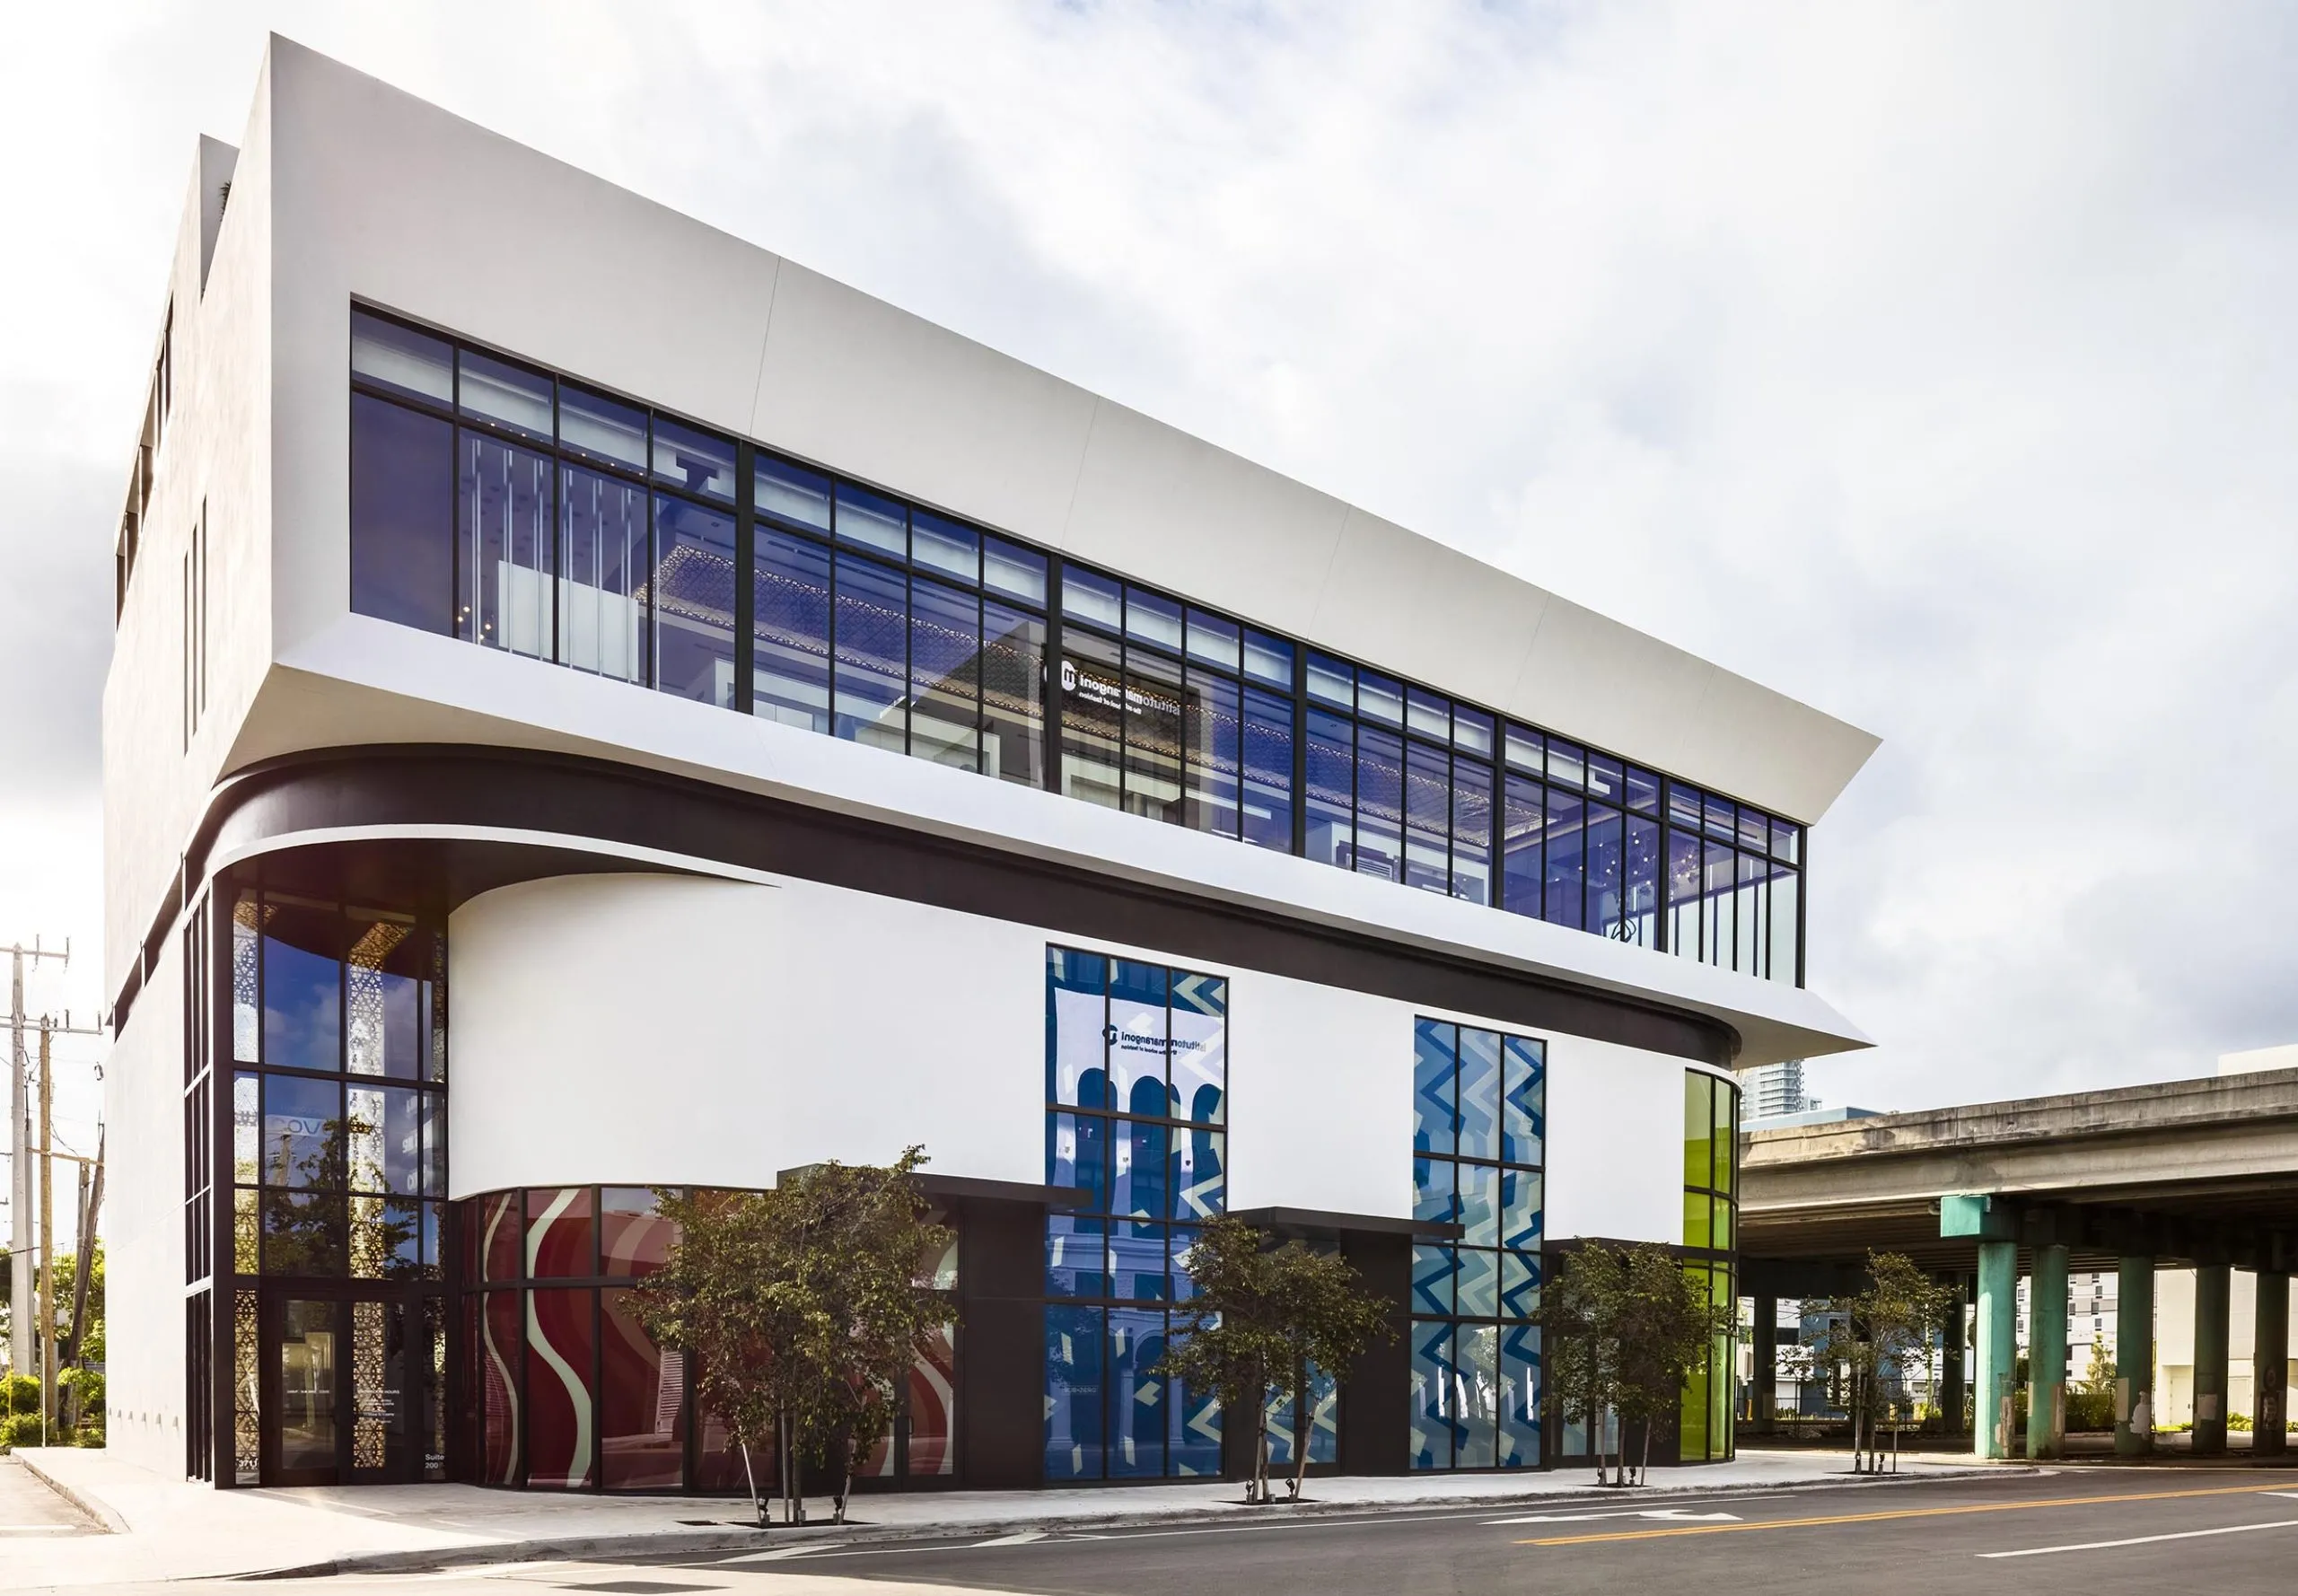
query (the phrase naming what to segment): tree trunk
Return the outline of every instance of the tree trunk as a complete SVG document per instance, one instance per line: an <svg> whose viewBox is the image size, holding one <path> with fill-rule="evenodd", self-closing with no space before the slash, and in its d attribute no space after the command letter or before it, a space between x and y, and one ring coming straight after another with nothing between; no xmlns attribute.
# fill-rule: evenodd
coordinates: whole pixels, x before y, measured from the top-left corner
<svg viewBox="0 0 2298 1596"><path fill-rule="evenodd" d="M1300 1500L1304 1484L1313 1416L1307 1399L1309 1392L1305 1365L1297 1368L1294 1394L1294 1440L1295 1453L1294 1476L1290 1484L1289 1500L1295 1503Z"/></svg>
<svg viewBox="0 0 2298 1596"><path fill-rule="evenodd" d="M796 1453L796 1417L785 1408L781 1414L780 1429L782 1442L781 1469L785 1507L785 1523L803 1523L806 1521L804 1496L799 1476L799 1462Z"/></svg>
<svg viewBox="0 0 2298 1596"><path fill-rule="evenodd" d="M1248 1497L1249 1504L1266 1504L1271 1500L1267 1485L1268 1448L1266 1414L1267 1381L1262 1381L1258 1388L1259 1395L1251 1416L1255 1427L1254 1478Z"/></svg>
<svg viewBox="0 0 2298 1596"><path fill-rule="evenodd" d="M738 1436L737 1440L745 1467L745 1474L759 1526L762 1529L767 1528L771 1521L768 1509L758 1487L752 1461L750 1446L746 1437Z"/></svg>
<svg viewBox="0 0 2298 1596"><path fill-rule="evenodd" d="M853 1445L851 1433L840 1436L839 1444L840 1472L838 1491L834 1500L833 1525L842 1526L845 1522L852 1478Z"/></svg>
<svg viewBox="0 0 2298 1596"><path fill-rule="evenodd" d="M1648 1416L1644 1422L1641 1454L1637 1480L1639 1486L1648 1485L1648 1474L1651 1433L1653 1422Z"/></svg>

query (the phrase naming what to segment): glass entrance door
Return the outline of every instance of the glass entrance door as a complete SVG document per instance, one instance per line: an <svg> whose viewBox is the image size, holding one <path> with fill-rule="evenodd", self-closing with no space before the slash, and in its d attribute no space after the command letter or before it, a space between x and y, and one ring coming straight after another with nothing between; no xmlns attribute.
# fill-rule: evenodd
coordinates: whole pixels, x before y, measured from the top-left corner
<svg viewBox="0 0 2298 1596"><path fill-rule="evenodd" d="M339 1479L341 1302L290 1298L277 1302L270 1359L275 1395L264 1408L276 1416L268 1451L274 1453L267 1484L334 1484Z"/></svg>
<svg viewBox="0 0 2298 1596"><path fill-rule="evenodd" d="M437 1314L428 1301L397 1293L354 1293L328 1297L280 1295L267 1302L264 1318L263 1483L285 1485L398 1482L440 1477L444 1464L434 1445Z"/></svg>

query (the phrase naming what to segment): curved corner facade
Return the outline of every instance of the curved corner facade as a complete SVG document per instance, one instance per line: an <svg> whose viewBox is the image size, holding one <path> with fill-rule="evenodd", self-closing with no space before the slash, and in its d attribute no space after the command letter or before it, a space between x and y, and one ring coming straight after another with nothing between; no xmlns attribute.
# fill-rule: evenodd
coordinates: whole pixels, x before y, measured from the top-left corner
<svg viewBox="0 0 2298 1596"><path fill-rule="evenodd" d="M1343 1472L1541 1469L1601 1440L1547 1414L1534 1310L1544 1268L1585 1241L1660 1243L1724 1301L1732 1293L1738 1066L1865 1045L1805 983L1811 828L1875 745L1863 732L275 39L243 144L201 145L118 546L119 636L106 699L108 915L117 1036L107 1109L120 1151L109 1261L118 1322L181 1328L114 1348L110 1443L216 1485L467 1479L525 1489L732 1490L740 1464L627 1302L676 1239L654 1208L660 1188L760 1188L803 1164L930 1154L921 1190L959 1239L926 1269L952 1307L865 1470L876 1488L996 1487L1224 1474L1267 1432L1277 1459ZM1196 1225L1225 1212L1341 1252L1390 1303L1395 1337L1279 1410L1239 1416L1163 1376ZM1722 1342L1653 1450L1690 1462L1729 1454L1734 1358Z"/></svg>

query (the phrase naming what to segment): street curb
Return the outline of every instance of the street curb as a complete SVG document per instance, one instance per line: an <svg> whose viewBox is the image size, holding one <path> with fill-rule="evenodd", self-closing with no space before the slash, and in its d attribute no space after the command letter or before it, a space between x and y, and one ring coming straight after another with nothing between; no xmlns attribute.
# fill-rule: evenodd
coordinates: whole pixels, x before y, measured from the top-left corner
<svg viewBox="0 0 2298 1596"><path fill-rule="evenodd" d="M92 1500L44 1468L39 1460L39 1454L47 1449L16 1448L10 1453L35 1478L110 1534L128 1534L130 1530L125 1520L100 1499Z"/></svg>
<svg viewBox="0 0 2298 1596"><path fill-rule="evenodd" d="M1236 1504L1215 1512L1188 1507L1159 1513L1121 1513L878 1526L864 1523L838 1526L823 1521L762 1530L741 1526L682 1533L648 1533L508 1541L421 1551L355 1554L314 1563L203 1576L238 1579L319 1578L350 1574L417 1573L535 1560L586 1560L715 1551L776 1548L835 1539L838 1545L881 1544L960 1536L986 1538L1031 1531L1048 1533L1241 1523L1251 1511ZM1987 1478L2029 1468L2021 1463L1934 1470L1894 1476L1830 1476L1803 1480L1709 1486L1688 1483L1624 1487L1592 1501L1587 1490L1440 1496L1372 1503L1318 1502L1271 1504L1271 1516L1320 1518L1485 1507L1501 1511L1529 1504L1662 1500L1673 1496L1729 1497L1816 1486L1868 1486Z"/></svg>

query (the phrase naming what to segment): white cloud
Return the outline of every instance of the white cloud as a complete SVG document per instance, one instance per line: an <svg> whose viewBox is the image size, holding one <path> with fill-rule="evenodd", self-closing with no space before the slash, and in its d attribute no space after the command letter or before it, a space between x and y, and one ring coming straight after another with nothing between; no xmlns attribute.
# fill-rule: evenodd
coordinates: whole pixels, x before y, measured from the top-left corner
<svg viewBox="0 0 2298 1596"><path fill-rule="evenodd" d="M85 832L43 830L59 793L89 797L110 532L192 133L237 136L265 26L275 26L480 121L1511 568L1878 731L1889 744L1815 839L1814 983L1882 1039L1881 1052L1817 1072L1829 1098L1908 1105L2201 1070L2217 1050L2298 1038L2298 985L2272 909L2298 713L2285 612L2298 569L2298 193L2289 12L2265 6L1018 7L860 4L797 7L217 7L32 17L4 71L18 223L39 241L0 259L0 494L11 510L5 665L54 689L10 698L10 745L43 750L7 789L13 848L71 858L75 897L10 899L10 914L94 925Z"/></svg>

